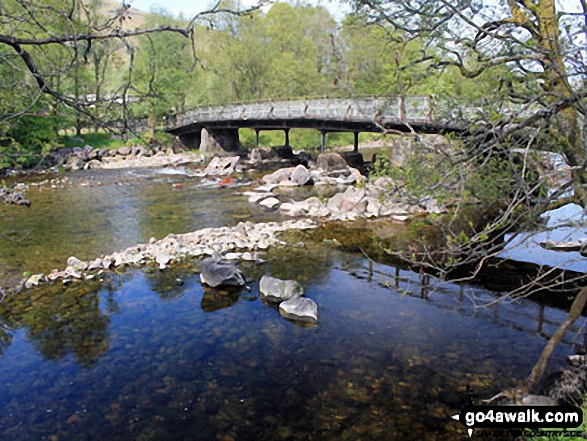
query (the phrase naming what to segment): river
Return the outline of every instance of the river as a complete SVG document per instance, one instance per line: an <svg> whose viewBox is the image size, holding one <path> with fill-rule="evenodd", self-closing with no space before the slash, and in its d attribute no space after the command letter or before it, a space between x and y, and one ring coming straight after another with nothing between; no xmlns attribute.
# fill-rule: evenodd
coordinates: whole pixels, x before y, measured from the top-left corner
<svg viewBox="0 0 587 441"><path fill-rule="evenodd" d="M0 303L0 440L305 440L309 439L342 440L467 439L463 426L449 418L460 410L467 386L485 398L526 378L548 339L565 316L565 311L526 300L477 309L469 298L490 300L500 294L483 287L432 282L423 287L420 275L387 264L371 262L360 253L340 246L324 231L299 233L297 248L268 251L265 264L241 264L250 287L239 292L220 292L203 288L191 261L164 270L138 269L108 273L103 280L24 291ZM239 185L224 188L181 175L152 170L101 171L62 175L56 185L30 186L27 196L33 207L0 206L0 272L5 286L15 282L27 271L34 273L63 267L70 255L86 260L172 233L182 233L212 226L234 225L243 220L261 221L282 220L279 214L248 203L241 193L249 188L246 179ZM263 274L299 280L307 296L318 304L320 318L318 326L302 326L281 318L276 308L259 300L257 282ZM572 352L584 320L580 320L552 355L550 372L560 366Z"/></svg>

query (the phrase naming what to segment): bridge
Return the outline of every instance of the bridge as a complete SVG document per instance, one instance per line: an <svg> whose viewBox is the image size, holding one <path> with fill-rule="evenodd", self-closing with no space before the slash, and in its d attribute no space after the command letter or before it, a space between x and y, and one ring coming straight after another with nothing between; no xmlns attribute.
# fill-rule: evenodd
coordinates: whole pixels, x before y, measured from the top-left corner
<svg viewBox="0 0 587 441"><path fill-rule="evenodd" d="M317 129L322 133L320 151L325 151L327 132L354 132L354 150L359 151L359 133L364 132L394 132L444 133L458 131L457 125L439 117L435 114L433 98L429 96L401 96L345 98L330 98L274 102L231 104L223 106L203 106L175 117L172 128L166 129L168 133L178 136L184 145L190 148L200 148L204 151L217 150L236 151L241 148L238 133L239 128L250 128L256 131L256 146L259 146L259 132L263 130L283 130L285 134L285 146L289 146L289 131L293 128Z"/></svg>

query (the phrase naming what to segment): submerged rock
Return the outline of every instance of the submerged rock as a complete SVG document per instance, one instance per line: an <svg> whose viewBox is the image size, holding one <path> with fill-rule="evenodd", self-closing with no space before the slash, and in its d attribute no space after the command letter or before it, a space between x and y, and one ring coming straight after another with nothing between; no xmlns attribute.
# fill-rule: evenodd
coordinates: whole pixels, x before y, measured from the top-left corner
<svg viewBox="0 0 587 441"><path fill-rule="evenodd" d="M212 287L217 287L222 285L235 286L241 286L245 285L245 281L240 271L238 270L233 262L221 261L219 257L215 256L204 260L200 264L200 278L202 282Z"/></svg>
<svg viewBox="0 0 587 441"><path fill-rule="evenodd" d="M296 280L284 280L264 275L259 282L259 289L262 297L271 302L279 303L293 298L304 296L303 288Z"/></svg>
<svg viewBox="0 0 587 441"><path fill-rule="evenodd" d="M288 319L310 323L318 323L318 308L316 303L310 299L302 297L296 297L279 304L279 311L281 316Z"/></svg>

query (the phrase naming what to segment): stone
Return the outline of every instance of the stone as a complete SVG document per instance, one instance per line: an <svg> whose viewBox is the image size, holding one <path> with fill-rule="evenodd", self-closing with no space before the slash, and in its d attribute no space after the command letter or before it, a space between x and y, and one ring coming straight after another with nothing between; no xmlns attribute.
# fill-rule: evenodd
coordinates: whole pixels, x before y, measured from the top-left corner
<svg viewBox="0 0 587 441"><path fill-rule="evenodd" d="M392 178L385 176L381 176L374 181L372 185L382 190L390 190L396 186L395 182Z"/></svg>
<svg viewBox="0 0 587 441"><path fill-rule="evenodd" d="M232 156L223 158L215 157L209 162L204 171L205 175L227 175L233 173L236 166L240 158L239 156Z"/></svg>
<svg viewBox="0 0 587 441"><path fill-rule="evenodd" d="M540 395L524 394L521 399L520 405L531 406L555 406L559 405L558 401L548 396Z"/></svg>
<svg viewBox="0 0 587 441"><path fill-rule="evenodd" d="M45 276L42 274L35 274L37 275L32 275L25 283L25 288L29 289L35 286L36 286L40 285L38 284L45 281Z"/></svg>
<svg viewBox="0 0 587 441"><path fill-rule="evenodd" d="M363 155L359 152L352 151L350 152L341 152L340 155L345 161L348 166L359 169L364 169L364 160Z"/></svg>
<svg viewBox="0 0 587 441"><path fill-rule="evenodd" d="M285 146L275 146L271 147L271 151L274 156L283 159L291 159L295 156L294 155L292 148L288 145L283 145Z"/></svg>
<svg viewBox="0 0 587 441"><path fill-rule="evenodd" d="M277 198L271 197L270 198L264 199L260 202L260 205L267 207L267 208L272 209L278 206L279 206L280 202Z"/></svg>
<svg viewBox="0 0 587 441"><path fill-rule="evenodd" d="M289 179L299 186L303 186L309 182L311 177L309 170L304 166L300 164L294 168L290 175Z"/></svg>
<svg viewBox="0 0 587 441"><path fill-rule="evenodd" d="M381 203L375 198L371 197L365 197L366 205L367 203L365 213L366 217L378 217L381 207Z"/></svg>
<svg viewBox="0 0 587 441"><path fill-rule="evenodd" d="M103 268L103 263L102 259L98 258L93 260L88 263L88 267L87 269L91 271L95 270L99 270Z"/></svg>
<svg viewBox="0 0 587 441"><path fill-rule="evenodd" d="M159 265L159 269L164 269L166 268L166 264L171 260L171 256L168 253L164 252L157 252L155 256L155 260L158 265Z"/></svg>
<svg viewBox="0 0 587 441"><path fill-rule="evenodd" d="M279 184L280 182L289 180L290 177L294 169L292 166L287 168L283 168L279 169L272 173L263 176L262 181L267 184Z"/></svg>
<svg viewBox="0 0 587 441"><path fill-rule="evenodd" d="M447 208L438 204L437 200L433 198L426 198L419 202L421 206L426 212L431 213L439 214L448 212Z"/></svg>
<svg viewBox="0 0 587 441"><path fill-rule="evenodd" d="M541 241L539 244L542 248L550 250L559 251L563 251L567 252L572 251L584 252L587 248L587 239L581 239L583 240L571 241L557 241L551 240Z"/></svg>
<svg viewBox="0 0 587 441"><path fill-rule="evenodd" d="M318 156L317 161L317 167L322 169L324 172L329 173L333 171L340 170L347 170L348 168L347 162L345 160L340 154L336 153L323 153Z"/></svg>
<svg viewBox="0 0 587 441"><path fill-rule="evenodd" d="M99 169L103 167L103 163L96 159L92 159L84 165L84 169Z"/></svg>
<svg viewBox="0 0 587 441"><path fill-rule="evenodd" d="M271 183L273 184L268 184L262 185L256 188L255 190L259 192L271 192L274 188L278 187L278 184L276 183Z"/></svg>
<svg viewBox="0 0 587 441"><path fill-rule="evenodd" d="M130 154L132 150L130 147L123 146L123 147L118 148L117 153L122 156L126 156Z"/></svg>
<svg viewBox="0 0 587 441"><path fill-rule="evenodd" d="M278 303L297 297L300 297L304 295L303 288L296 280L284 280L264 275L259 282L259 289L262 297L271 302Z"/></svg>
<svg viewBox="0 0 587 441"><path fill-rule="evenodd" d="M110 268L114 263L114 259L112 257L108 256L107 255L102 261L103 268L106 269Z"/></svg>
<svg viewBox="0 0 587 441"><path fill-rule="evenodd" d="M202 261L199 266L200 272L200 278L201 282L213 287L224 285L229 286L241 286L245 285L245 281L240 271L238 270L233 262L222 261L219 256L213 256Z"/></svg>
<svg viewBox="0 0 587 441"><path fill-rule="evenodd" d="M89 265L85 262L73 256L72 256L67 259L67 265L73 268L74 270L79 271L83 271L87 269Z"/></svg>
<svg viewBox="0 0 587 441"><path fill-rule="evenodd" d="M81 279L82 278L82 274L77 270L71 266L67 266L64 272L67 277L72 277L77 279Z"/></svg>
<svg viewBox="0 0 587 441"><path fill-rule="evenodd" d="M80 170L84 168L85 162L80 158L75 156L71 156L68 160L65 166L66 168L70 168L72 170Z"/></svg>
<svg viewBox="0 0 587 441"><path fill-rule="evenodd" d="M273 194L271 193L266 193L250 192L254 194L251 194L248 199L248 202L254 203L262 201L262 200L273 196Z"/></svg>
<svg viewBox="0 0 587 441"><path fill-rule="evenodd" d="M302 297L297 297L280 303L279 308L280 315L286 319L310 323L314 324L318 322L318 308L316 303L310 299Z"/></svg>
<svg viewBox="0 0 587 441"><path fill-rule="evenodd" d="M250 153L250 162L257 163L262 161L271 160L276 160L280 159L279 155L277 151L269 148L257 148L252 149Z"/></svg>

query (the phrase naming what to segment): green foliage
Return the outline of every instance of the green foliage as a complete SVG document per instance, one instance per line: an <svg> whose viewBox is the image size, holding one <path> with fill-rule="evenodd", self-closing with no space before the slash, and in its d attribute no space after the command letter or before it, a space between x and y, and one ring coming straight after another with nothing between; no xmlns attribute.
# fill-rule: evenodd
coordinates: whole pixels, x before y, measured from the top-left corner
<svg viewBox="0 0 587 441"><path fill-rule="evenodd" d="M290 132L290 145L295 149L311 150L319 148L321 140L321 135L319 131L308 129L292 129ZM261 131L259 135L259 147L279 146L284 145L285 137L283 130L275 130L273 131ZM354 135L351 133L329 133L327 136L327 148L352 145L354 141ZM254 147L255 143L255 131L252 129L239 129L239 137L241 142L245 148L250 149Z"/></svg>
<svg viewBox="0 0 587 441"><path fill-rule="evenodd" d="M8 126L6 136L0 140L0 169L10 167L16 167L29 168L34 166L41 162L43 156L45 155L52 149L60 146L57 133L57 129L61 119L44 115L26 115L19 118L11 120L12 124Z"/></svg>
<svg viewBox="0 0 587 441"><path fill-rule="evenodd" d="M369 175L375 178L382 176L386 176L391 178L402 185L405 190L409 195L417 198L425 196L430 196L435 197L441 201L446 199L450 196L454 182L451 178L453 165L445 158L425 149L416 146L401 165L392 164L389 158L382 155L377 155L376 160L372 167Z"/></svg>

